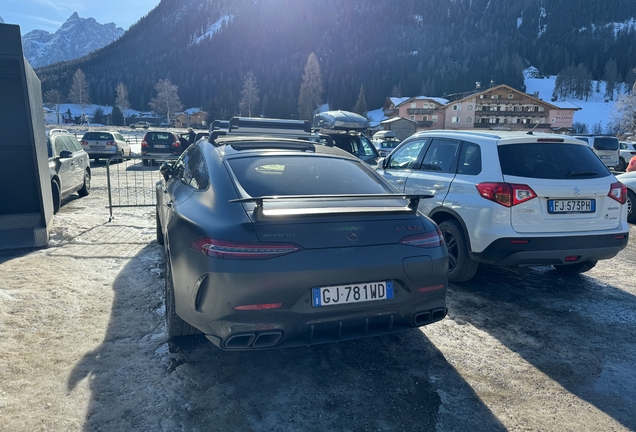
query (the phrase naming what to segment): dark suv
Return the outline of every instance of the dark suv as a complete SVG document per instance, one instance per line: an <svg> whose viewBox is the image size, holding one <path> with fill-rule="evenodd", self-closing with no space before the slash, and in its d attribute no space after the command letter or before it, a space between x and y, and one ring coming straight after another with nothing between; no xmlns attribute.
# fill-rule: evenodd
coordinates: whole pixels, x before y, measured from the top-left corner
<svg viewBox="0 0 636 432"><path fill-rule="evenodd" d="M62 198L76 192L82 197L88 195L90 191L91 170L90 169L89 156L83 149L74 135L64 131L55 131L48 136L47 141L47 145L54 214L58 212L60 208Z"/></svg>
<svg viewBox="0 0 636 432"><path fill-rule="evenodd" d="M334 146L344 150L356 156L369 165L375 166L380 157L380 155L372 143L363 133L369 126L368 120L364 117L355 113L344 111L328 111L316 115L314 118L314 128L320 129L320 134L328 136L332 139Z"/></svg>
<svg viewBox="0 0 636 432"><path fill-rule="evenodd" d="M145 135L141 145L141 154L144 156L157 156L161 157L170 156L170 157L179 156L187 146L187 142L174 133L166 131L148 131ZM144 164L152 164L152 159L144 159Z"/></svg>

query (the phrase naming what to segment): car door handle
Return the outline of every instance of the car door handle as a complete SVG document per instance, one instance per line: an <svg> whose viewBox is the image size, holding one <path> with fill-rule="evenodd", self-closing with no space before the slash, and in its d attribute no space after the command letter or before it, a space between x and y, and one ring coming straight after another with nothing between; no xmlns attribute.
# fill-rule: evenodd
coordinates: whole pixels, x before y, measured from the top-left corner
<svg viewBox="0 0 636 432"><path fill-rule="evenodd" d="M441 190L446 189L446 186L442 183L438 183L433 186L433 189L437 190Z"/></svg>
<svg viewBox="0 0 636 432"><path fill-rule="evenodd" d="M396 183L399 184L404 184L404 180L400 179L401 180L397 180Z"/></svg>
<svg viewBox="0 0 636 432"><path fill-rule="evenodd" d="M173 202L171 201L169 201L165 203L166 206L170 208L172 208L173 204Z"/></svg>

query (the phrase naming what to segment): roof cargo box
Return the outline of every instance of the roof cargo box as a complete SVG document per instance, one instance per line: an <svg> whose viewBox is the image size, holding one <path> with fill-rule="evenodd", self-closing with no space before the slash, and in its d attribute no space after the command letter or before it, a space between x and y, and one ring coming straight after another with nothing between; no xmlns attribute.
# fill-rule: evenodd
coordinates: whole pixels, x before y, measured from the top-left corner
<svg viewBox="0 0 636 432"><path fill-rule="evenodd" d="M369 121L364 117L356 113L337 110L339 111L328 111L317 114L314 118L313 126L320 129L341 130L354 130L361 131L366 130L369 126Z"/></svg>

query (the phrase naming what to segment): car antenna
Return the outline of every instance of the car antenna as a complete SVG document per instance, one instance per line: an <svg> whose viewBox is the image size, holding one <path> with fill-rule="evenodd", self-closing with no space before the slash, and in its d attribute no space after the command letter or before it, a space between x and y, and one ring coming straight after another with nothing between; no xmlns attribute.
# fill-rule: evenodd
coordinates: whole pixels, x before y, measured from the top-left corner
<svg viewBox="0 0 636 432"><path fill-rule="evenodd" d="M533 135L534 130L543 122L543 118L541 118L539 122L528 132L526 133L529 135Z"/></svg>

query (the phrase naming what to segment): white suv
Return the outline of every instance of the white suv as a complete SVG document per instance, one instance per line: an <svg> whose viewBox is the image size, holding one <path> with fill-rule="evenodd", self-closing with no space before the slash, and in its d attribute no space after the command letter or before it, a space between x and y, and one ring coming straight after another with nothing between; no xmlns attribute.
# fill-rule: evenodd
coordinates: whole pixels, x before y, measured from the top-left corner
<svg viewBox="0 0 636 432"><path fill-rule="evenodd" d="M598 260L612 258L627 245L629 229L627 224L626 189L612 174L584 142L564 135L490 131L486 132L454 131L423 131L409 137L386 159L379 162L377 170L401 192L434 196L420 201L419 209L437 222L444 235L449 252L449 279L454 282L466 281L473 277L480 262L508 266L552 265L562 273L579 273L592 269Z"/></svg>

